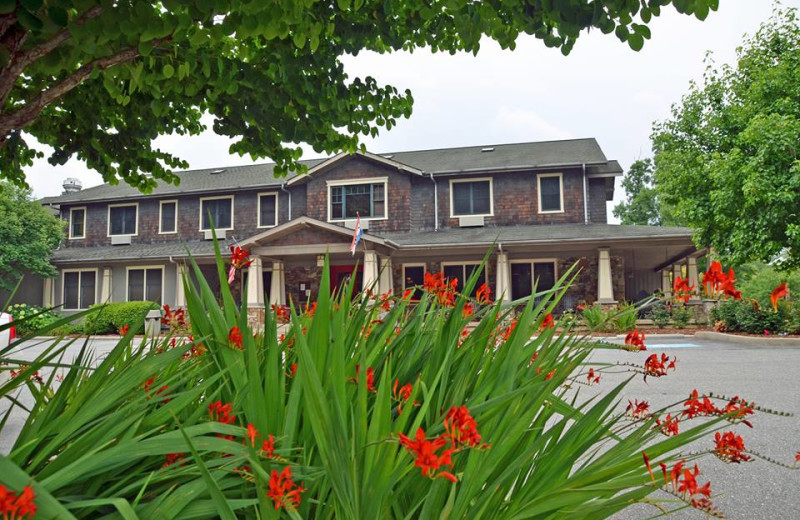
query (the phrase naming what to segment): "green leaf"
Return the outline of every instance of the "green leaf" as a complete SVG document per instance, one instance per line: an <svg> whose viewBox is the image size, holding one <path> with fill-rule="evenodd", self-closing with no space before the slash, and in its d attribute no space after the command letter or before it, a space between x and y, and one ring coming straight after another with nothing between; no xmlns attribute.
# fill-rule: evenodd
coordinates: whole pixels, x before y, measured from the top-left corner
<svg viewBox="0 0 800 520"><path fill-rule="evenodd" d="M20 0L20 5L25 9L32 13L36 13L43 5L43 0Z"/></svg>
<svg viewBox="0 0 800 520"><path fill-rule="evenodd" d="M631 49L635 51L640 51L643 47L644 43L644 39L639 33L633 33L628 36L628 43Z"/></svg>
<svg viewBox="0 0 800 520"><path fill-rule="evenodd" d="M24 9L19 9L17 12L17 17L21 25L27 30L36 32L42 29L43 23L41 19L37 16Z"/></svg>
<svg viewBox="0 0 800 520"><path fill-rule="evenodd" d="M173 77L175 73L175 71L174 67L170 64L165 64L162 70L162 73L165 78L169 79Z"/></svg>
<svg viewBox="0 0 800 520"><path fill-rule="evenodd" d="M48 7L48 17L56 24L61 27L66 27L69 21L69 17L68 13L65 9L56 6Z"/></svg>

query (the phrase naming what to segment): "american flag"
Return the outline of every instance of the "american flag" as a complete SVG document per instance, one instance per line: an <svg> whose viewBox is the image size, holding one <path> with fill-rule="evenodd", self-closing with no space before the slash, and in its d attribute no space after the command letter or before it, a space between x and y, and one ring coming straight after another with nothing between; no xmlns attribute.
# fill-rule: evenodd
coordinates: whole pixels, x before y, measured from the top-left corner
<svg viewBox="0 0 800 520"><path fill-rule="evenodd" d="M360 241L363 234L363 229L362 231L360 220L360 216L358 212L355 225L353 237L350 247L351 255L354 256L357 246Z"/></svg>

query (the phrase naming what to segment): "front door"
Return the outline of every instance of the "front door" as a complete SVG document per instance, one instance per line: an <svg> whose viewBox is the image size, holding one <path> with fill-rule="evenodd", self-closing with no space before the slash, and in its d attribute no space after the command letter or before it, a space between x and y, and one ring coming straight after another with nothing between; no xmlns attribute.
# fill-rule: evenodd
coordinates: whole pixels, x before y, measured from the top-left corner
<svg viewBox="0 0 800 520"><path fill-rule="evenodd" d="M355 274L355 281L353 295L354 296L360 292L362 287L362 278L363 270L360 264L354 274L355 265L330 265L331 285L331 290L332 294L338 293L344 290L349 283L352 276Z"/></svg>

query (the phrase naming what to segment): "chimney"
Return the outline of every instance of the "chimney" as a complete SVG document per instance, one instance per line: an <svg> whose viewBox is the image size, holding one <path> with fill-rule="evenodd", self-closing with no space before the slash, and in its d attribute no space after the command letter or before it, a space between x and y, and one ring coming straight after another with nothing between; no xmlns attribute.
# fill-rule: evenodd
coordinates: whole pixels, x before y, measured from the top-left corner
<svg viewBox="0 0 800 520"><path fill-rule="evenodd" d="M63 190L63 194L68 194L77 192L82 190L82 184L80 180L76 178L66 178L62 184Z"/></svg>

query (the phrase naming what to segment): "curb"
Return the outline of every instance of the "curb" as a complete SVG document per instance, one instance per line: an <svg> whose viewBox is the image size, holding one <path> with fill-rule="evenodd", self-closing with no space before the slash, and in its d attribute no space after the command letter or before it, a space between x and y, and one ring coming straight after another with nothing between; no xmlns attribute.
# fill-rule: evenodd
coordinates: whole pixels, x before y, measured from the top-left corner
<svg viewBox="0 0 800 520"><path fill-rule="evenodd" d="M708 331L699 331L695 334L695 338L700 339L716 341L726 341L732 343L744 345L766 347L800 347L800 338L779 337L771 336L756 337L744 336Z"/></svg>
<svg viewBox="0 0 800 520"><path fill-rule="evenodd" d="M683 339L696 337L698 333L692 334L669 333L665 334L648 334L646 338L669 339ZM625 339L626 335L621 334L613 337L619 339Z"/></svg>

